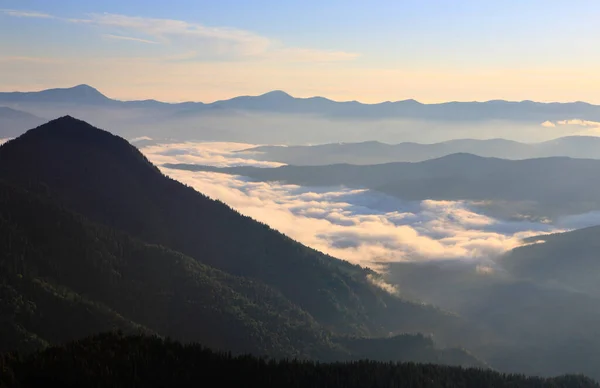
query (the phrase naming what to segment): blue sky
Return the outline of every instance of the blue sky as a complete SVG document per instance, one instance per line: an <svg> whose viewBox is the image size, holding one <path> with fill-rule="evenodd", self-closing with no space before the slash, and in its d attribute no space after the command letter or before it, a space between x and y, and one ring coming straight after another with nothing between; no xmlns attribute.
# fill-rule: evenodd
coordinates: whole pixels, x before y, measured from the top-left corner
<svg viewBox="0 0 600 388"><path fill-rule="evenodd" d="M88 83L113 97L127 99L150 98L172 101L192 100L209 101L241 94L257 94L280 88L298 96L323 95L334 99L373 102L411 98L426 102L495 99L555 101L583 100L600 103L600 45L596 44L600 33L600 2L595 0L557 1L553 0L459 1L434 0L383 1L332 0L328 1L194 1L190 0L150 1L0 0L0 90L31 90Z"/></svg>

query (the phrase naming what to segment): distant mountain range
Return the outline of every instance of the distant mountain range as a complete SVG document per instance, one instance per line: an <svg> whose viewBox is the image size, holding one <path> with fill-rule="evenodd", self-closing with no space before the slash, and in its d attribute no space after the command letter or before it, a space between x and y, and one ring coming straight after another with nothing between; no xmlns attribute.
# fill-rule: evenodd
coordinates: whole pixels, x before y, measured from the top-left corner
<svg viewBox="0 0 600 388"><path fill-rule="evenodd" d="M297 98L279 90L273 91L257 96L241 96L209 103L196 102L166 103L154 100L122 101L108 98L96 89L87 85L79 85L74 87L50 89L36 92L0 92L0 103L41 103L87 105L98 105L169 109L175 114L184 114L196 111L220 109L235 110L261 111L279 113L307 114L330 117L371 118L381 118L398 117L411 119L475 121L482 120L517 120L534 121L559 120L569 118L600 121L600 106L590 104L583 102L559 103L543 103L531 101L522 101L518 102L499 100L480 102L452 102L432 104L425 104L412 100L366 104L355 101L338 102L323 97Z"/></svg>
<svg viewBox="0 0 600 388"><path fill-rule="evenodd" d="M502 139L479 140L475 139L460 139L430 144L423 144L408 142L397 144L387 144L375 141L355 143L336 143L308 146L260 146L237 152L242 156L257 160L273 161L300 166L311 166L343 163L360 165L377 164L396 162L418 162L441 157L456 153L468 153L484 157L492 157L508 159L523 159L558 156L581 158L600 159L600 137L590 136L569 136L538 143L523 143Z"/></svg>
<svg viewBox="0 0 600 388"><path fill-rule="evenodd" d="M353 142L375 140L391 143L406 141L429 142L460 138L480 138L501 137L527 141L537 141L572 134L579 134L585 127L557 125L557 121L577 119L600 123L600 107L582 102L564 103L542 103L527 101L450 102L439 104L423 104L413 100L365 104L356 101L338 102L321 97L295 98L282 91L275 91L257 96L242 96L210 103L195 102L167 103L155 100L123 101L111 99L87 84L69 88L50 89L37 92L0 92L0 105L47 119L71 115L108 129L126 138L145 136L162 139L245 142L255 144L320 144L340 141ZM0 137L13 137L24 132L32 122L0 125ZM544 128L541 124L547 121L553 122Z"/></svg>
<svg viewBox="0 0 600 388"><path fill-rule="evenodd" d="M370 165L339 164L320 166L295 166L291 165L274 168L244 167L218 167L184 164L168 164L164 167L196 171L207 171L246 176L259 181L274 181L305 186L343 186L357 188L368 188L407 200L423 200L427 199L450 200L501 201L533 203L536 215L553 216L578 213L600 209L600 160L560 157L514 160L481 157L470 154L462 153L415 163L404 162Z"/></svg>

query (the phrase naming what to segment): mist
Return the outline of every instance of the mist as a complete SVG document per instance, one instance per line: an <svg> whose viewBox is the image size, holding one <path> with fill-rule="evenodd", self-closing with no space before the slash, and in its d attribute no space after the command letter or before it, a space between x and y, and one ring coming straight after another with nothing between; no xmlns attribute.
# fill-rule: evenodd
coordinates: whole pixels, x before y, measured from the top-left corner
<svg viewBox="0 0 600 388"><path fill-rule="evenodd" d="M263 222L302 243L321 251L354 263L384 271L387 264L396 262L442 260L461 260L486 263L501 254L522 244L523 238L567 230L544 222L500 220L476 211L476 206L468 201L406 201L371 190L346 187L307 187L269 182L254 182L244 177L208 172L195 172L162 168L164 173L215 199L220 200L242 213ZM142 152L155 164L191 162L219 166L270 166L267 162L237 158L237 150L249 148L252 144L214 143L188 143L154 145L141 148Z"/></svg>

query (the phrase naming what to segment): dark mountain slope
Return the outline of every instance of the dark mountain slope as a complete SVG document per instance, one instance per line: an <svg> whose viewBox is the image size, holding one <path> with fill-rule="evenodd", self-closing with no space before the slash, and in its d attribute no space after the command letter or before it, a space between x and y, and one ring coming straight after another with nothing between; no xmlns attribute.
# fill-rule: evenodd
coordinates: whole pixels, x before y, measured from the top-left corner
<svg viewBox="0 0 600 388"><path fill-rule="evenodd" d="M387 339L349 339L333 336L319 325L309 314L297 307L275 290L259 282L230 275L163 247L143 243L126 235L92 223L40 197L0 182L0 263L0 351L13 350L29 351L108 330L119 329L129 333L156 333L183 341L201 341L215 348L278 357L294 357L327 360L344 360L362 358L368 355L381 360L405 360L476 366L486 365L461 349L439 349L428 337L405 335Z"/></svg>
<svg viewBox="0 0 600 388"><path fill-rule="evenodd" d="M0 263L0 278L3 304L2 321L9 329L39 342L57 343L116 328L128 331L139 330L167 335L185 341L201 341L217 348L277 356L318 357L331 357L336 353L327 336L312 317L291 303L278 292L258 282L229 275L199 263L193 259L159 246L146 244L102 226L94 225L83 218L23 190L0 183ZM6 335L3 330L0 340L1 349L26 348L26 341Z"/></svg>
<svg viewBox="0 0 600 388"><path fill-rule="evenodd" d="M112 387L122 386L137 387L195 386L226 387L252 386L261 387L330 387L362 388L417 387L509 387L598 388L597 382L582 376L569 375L546 379L516 375L506 375L487 370L454 368L432 365L382 363L363 361L350 363L318 364L311 362L285 361L269 361L250 356L233 357L226 354L216 353L196 344L184 345L154 337L132 336L128 337L104 334L51 349L23 358L8 355L0 358L0 386L14 387L61 386Z"/></svg>
<svg viewBox="0 0 600 388"><path fill-rule="evenodd" d="M236 275L257 279L278 290L290 301L309 313L320 323L339 333L376 334L422 331L435 333L439 340L465 345L478 334L473 330L466 330L460 318L421 304L404 301L372 285L367 279L368 271L314 251L247 217L242 216L225 205L201 195L194 190L164 176L132 146L122 139L70 117L64 117L30 131L0 148L0 177L38 192L42 192L92 220L129 233L146 241L170 247L205 263Z"/></svg>

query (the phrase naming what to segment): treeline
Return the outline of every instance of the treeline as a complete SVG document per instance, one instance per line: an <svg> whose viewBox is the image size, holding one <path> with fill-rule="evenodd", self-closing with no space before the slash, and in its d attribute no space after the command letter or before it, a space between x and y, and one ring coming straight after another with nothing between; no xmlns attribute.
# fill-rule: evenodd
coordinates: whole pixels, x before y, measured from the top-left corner
<svg viewBox="0 0 600 388"><path fill-rule="evenodd" d="M183 344L153 336L127 336L117 333L106 333L26 356L11 354L0 357L0 387L32 387L43 386L80 387L173 387L177 386L234 387L252 386L266 388L342 387L346 388L443 387L600 387L596 382L583 376L569 375L552 378L543 378L504 374L489 370L473 369L426 364L361 361L341 363L320 363L292 360L276 360L214 352L198 344Z"/></svg>

